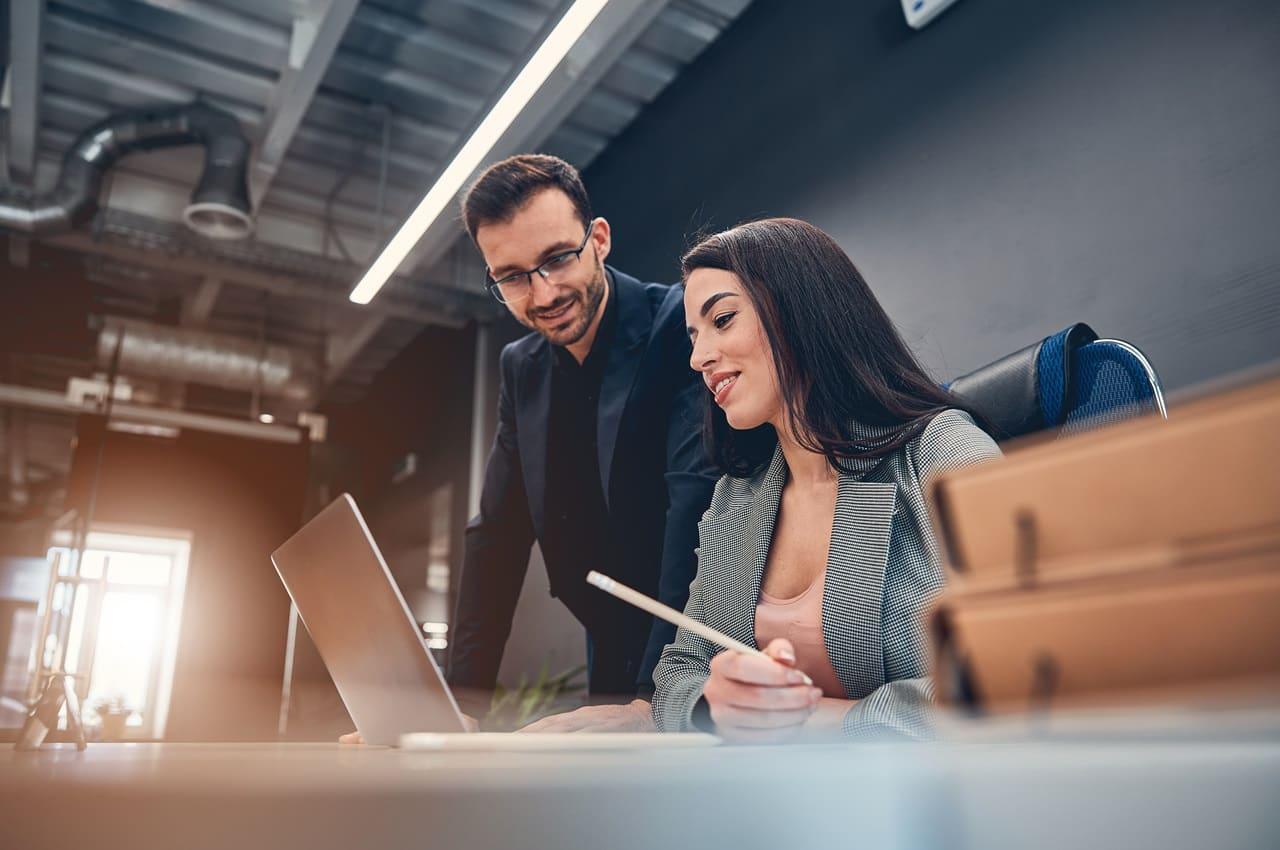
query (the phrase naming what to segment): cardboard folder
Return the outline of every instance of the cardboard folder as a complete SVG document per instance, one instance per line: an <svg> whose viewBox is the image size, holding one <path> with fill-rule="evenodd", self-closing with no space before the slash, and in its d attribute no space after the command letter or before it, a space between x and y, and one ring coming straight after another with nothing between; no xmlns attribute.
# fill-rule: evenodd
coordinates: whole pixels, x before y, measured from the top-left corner
<svg viewBox="0 0 1280 850"><path fill-rule="evenodd" d="M930 490L936 523L948 556L949 588L932 616L941 701L1004 711L1046 706L1147 703L1275 687L1280 672L1280 380L1198 401L1164 419L1138 420L1014 453L999 462L946 474Z"/></svg>

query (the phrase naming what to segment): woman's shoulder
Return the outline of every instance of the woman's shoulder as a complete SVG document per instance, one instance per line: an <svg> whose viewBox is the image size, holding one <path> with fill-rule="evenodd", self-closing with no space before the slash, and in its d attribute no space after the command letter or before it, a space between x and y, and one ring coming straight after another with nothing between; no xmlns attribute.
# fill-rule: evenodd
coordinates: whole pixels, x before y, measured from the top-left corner
<svg viewBox="0 0 1280 850"><path fill-rule="evenodd" d="M780 450L775 447L772 459L749 476L722 475L716 484L710 504L703 516L703 521L714 519L730 513L761 498L779 492L786 480L786 465Z"/></svg>
<svg viewBox="0 0 1280 850"><path fill-rule="evenodd" d="M755 498L759 483L763 476L763 472L749 478L739 477L725 474L717 481L710 504L703 516L703 521L709 520L725 515L741 505L749 503Z"/></svg>
<svg viewBox="0 0 1280 850"><path fill-rule="evenodd" d="M980 428L968 412L953 407L936 414L912 445L916 466L923 481L942 471L971 465L1001 456L1001 451L989 434Z"/></svg>
<svg viewBox="0 0 1280 850"><path fill-rule="evenodd" d="M921 441L951 438L968 433L977 432L985 434L968 411L958 408L948 408L933 416L924 430L921 434Z"/></svg>

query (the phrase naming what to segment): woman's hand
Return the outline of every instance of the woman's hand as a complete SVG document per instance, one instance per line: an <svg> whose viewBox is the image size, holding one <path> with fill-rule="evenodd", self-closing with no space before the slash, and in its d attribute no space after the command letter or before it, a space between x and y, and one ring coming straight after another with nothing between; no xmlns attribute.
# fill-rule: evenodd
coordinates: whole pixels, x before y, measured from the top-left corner
<svg viewBox="0 0 1280 850"><path fill-rule="evenodd" d="M747 742L772 742L790 738L801 729L821 700L822 691L809 683L804 673L794 668L795 654L790 641L776 638L764 650L771 660L734 651L722 651L711 660L709 677L703 691L717 733L728 740Z"/></svg>

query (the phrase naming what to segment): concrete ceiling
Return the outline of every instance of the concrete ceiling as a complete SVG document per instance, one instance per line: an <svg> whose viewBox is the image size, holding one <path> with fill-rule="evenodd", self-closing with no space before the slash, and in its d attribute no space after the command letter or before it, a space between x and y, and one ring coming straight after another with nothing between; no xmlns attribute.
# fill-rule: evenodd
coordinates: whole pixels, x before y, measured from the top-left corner
<svg viewBox="0 0 1280 850"><path fill-rule="evenodd" d="M254 147L249 180L257 224L250 239L217 243L187 231L180 219L204 161L198 146L130 155L109 172L95 218L83 229L38 238L0 232L0 275L16 281L56 256L52 281L42 284L41 322L84 330L100 318L116 316L202 329L305 352L324 364L323 401L351 401L423 327L491 320L501 309L481 289L482 266L454 221L433 228L393 281L368 308L351 304L346 297L353 284L569 5L568 0L1 0L0 188L38 194L56 185L64 154L84 129L119 112L203 100L235 115ZM612 0L496 151L540 150L585 167L741 13L751 0ZM58 400L71 379L102 371L90 353L54 353L7 343L0 381L0 450L8 485L0 495L0 513L18 515L66 478L76 412ZM235 411L239 402L190 386L154 384L150 403L191 414L252 417L258 408ZM73 298L59 288L68 279L66 257L89 295Z"/></svg>

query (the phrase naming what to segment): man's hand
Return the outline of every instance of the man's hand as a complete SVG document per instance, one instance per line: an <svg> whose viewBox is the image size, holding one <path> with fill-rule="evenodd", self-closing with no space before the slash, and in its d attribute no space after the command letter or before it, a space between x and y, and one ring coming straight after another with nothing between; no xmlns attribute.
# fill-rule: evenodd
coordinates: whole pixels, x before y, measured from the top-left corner
<svg viewBox="0 0 1280 850"><path fill-rule="evenodd" d="M338 740L339 744L362 745L366 742L359 731L353 731L349 733L341 735ZM477 732L480 728L477 720L465 714L460 714L463 721L465 732Z"/></svg>
<svg viewBox="0 0 1280 850"><path fill-rule="evenodd" d="M652 718L650 703L644 700L637 699L626 705L608 705L586 706L573 711L545 717L516 731L523 733L599 733L603 732L618 733L635 733L656 731Z"/></svg>
<svg viewBox="0 0 1280 850"><path fill-rule="evenodd" d="M774 742L789 739L801 730L821 700L822 691L806 682L806 675L794 668L795 654L790 641L776 638L764 650L769 659L729 650L715 655L710 666L711 673L702 691L718 734L728 740L747 742Z"/></svg>

